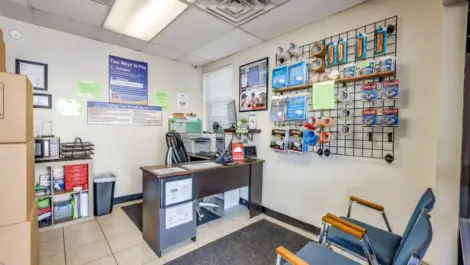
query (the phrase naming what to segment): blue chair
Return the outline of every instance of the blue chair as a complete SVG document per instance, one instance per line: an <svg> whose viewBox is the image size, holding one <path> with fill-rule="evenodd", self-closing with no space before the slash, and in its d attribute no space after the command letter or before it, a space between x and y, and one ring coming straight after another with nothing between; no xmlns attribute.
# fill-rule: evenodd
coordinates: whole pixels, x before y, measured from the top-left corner
<svg viewBox="0 0 470 265"><path fill-rule="evenodd" d="M332 228L337 229L355 238L360 242L366 253L368 253L367 258L368 264L375 265L379 264L373 255L369 250L371 246L368 239L367 230L345 220L330 214L322 218L324 230L320 239L320 244L312 242L303 247L296 255L282 247L278 247L277 252L278 256L277 261L277 265L281 265L285 262L286 265L356 265L360 264L333 251L326 246L326 236ZM391 265L418 265L424 256L432 240L432 228L428 211L422 211L418 216L416 224L412 227L410 232L402 247L397 253Z"/></svg>
<svg viewBox="0 0 470 265"><path fill-rule="evenodd" d="M393 233L391 229L385 214L384 207L361 199L356 197L351 197L350 204L347 217L341 217L341 218L366 229L368 237L370 241L371 249L372 254L377 258L379 264L386 265L395 264L394 261L405 243L423 210L430 211L432 210L435 202L435 197L432 191L429 187L424 193L416 206L414 211L402 236ZM366 254L363 249L360 241L338 229L333 227L327 236L327 241L345 250L364 258L366 258ZM381 212L388 230L386 231L357 220L350 218L352 205L355 203L362 205Z"/></svg>

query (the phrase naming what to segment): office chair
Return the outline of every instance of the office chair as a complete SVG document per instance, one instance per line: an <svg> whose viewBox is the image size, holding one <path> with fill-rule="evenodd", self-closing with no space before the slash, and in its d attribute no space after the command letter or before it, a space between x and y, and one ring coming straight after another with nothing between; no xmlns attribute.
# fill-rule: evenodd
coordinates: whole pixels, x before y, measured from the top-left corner
<svg viewBox="0 0 470 265"><path fill-rule="evenodd" d="M280 265L287 261L286 265L323 265L327 264L342 265L359 265L359 263L337 253L327 247L327 242L326 237L330 229L334 228L339 230L358 240L361 244L361 246L367 254L366 259L369 265L378 265L378 262L371 250L373 246L370 241L367 229L345 220L331 214L328 214L322 218L323 224L322 231L320 235L320 244L311 242L304 246L296 255L281 246L277 250L277 265ZM422 260L432 240L432 226L430 221L430 217L427 210L423 209L418 216L417 222L412 228L401 249L397 252L391 265L418 265Z"/></svg>
<svg viewBox="0 0 470 265"><path fill-rule="evenodd" d="M340 217L342 219L364 228L367 229L368 234L372 247L372 251L377 258L378 262L383 265L395 264L393 262L396 257L396 254L402 249L418 219L423 209L430 211L432 210L435 202L435 197L432 191L429 187L424 193L417 204L414 211L402 236L393 233L386 217L384 207L380 205L366 201L356 197L351 196L347 217ZM334 245L359 256L364 257L366 254L363 249L359 240L333 227L327 236L327 240ZM380 212L384 219L388 231L383 230L352 218L350 218L352 206L355 203L362 205Z"/></svg>
<svg viewBox="0 0 470 265"><path fill-rule="evenodd" d="M176 132L168 132L166 135L166 141L168 149L166 155L166 164L170 165L173 163L182 163L189 162L189 158L187 154L180 134ZM207 203L203 202L203 199L198 199L196 205L197 217L200 222L204 218L204 214L201 209L201 207L212 207L216 211L218 210L219 206L213 203Z"/></svg>

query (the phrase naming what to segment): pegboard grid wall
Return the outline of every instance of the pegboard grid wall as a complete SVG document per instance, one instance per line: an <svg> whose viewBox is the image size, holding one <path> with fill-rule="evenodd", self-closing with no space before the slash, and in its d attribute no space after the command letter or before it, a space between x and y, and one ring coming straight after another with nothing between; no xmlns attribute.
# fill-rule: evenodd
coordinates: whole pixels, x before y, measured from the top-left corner
<svg viewBox="0 0 470 265"><path fill-rule="evenodd" d="M310 121L312 117L330 117L334 119L334 125L320 130L334 133L335 139L327 144L319 144L309 147L309 152L324 153L327 149L331 154L338 155L385 159L393 158L387 162L391 163L395 156L395 127L382 127L381 124L383 115L382 111L384 107L395 107L395 100L382 100L382 88L381 81L395 79L396 75L396 66L395 73L393 77L377 78L347 83L335 83L335 108L330 110L312 110L312 87L284 92L273 90L276 95L293 95L308 92L308 117ZM331 42L335 43L342 39L348 39L348 62L327 68L326 72L339 71L342 77L344 64L357 63L366 60L376 60L388 56L395 56L397 52L398 26L398 17L396 16L379 21L308 44L300 46L303 55L297 58L293 57L282 64L286 65L308 59L311 65L314 58L311 52L315 43L321 42L326 45ZM386 54L379 56L375 55L375 30L380 27L386 28L390 25L395 26L395 31L388 35ZM378 82L378 99L374 102L364 102L362 98L362 84ZM362 32L368 35L366 59L356 60L356 36ZM367 108L377 109L378 127L362 127L362 110ZM275 127L281 129L288 127L290 129L304 129L305 122L283 121L275 121ZM346 91L354 98L347 104L338 100L338 94L342 91ZM349 135L340 135L340 127L343 123L347 125L353 130ZM340 117L340 110L346 108L352 112L350 118L344 119ZM316 72L310 69L309 80L311 84L313 76ZM276 64L281 65L278 60L276 55Z"/></svg>

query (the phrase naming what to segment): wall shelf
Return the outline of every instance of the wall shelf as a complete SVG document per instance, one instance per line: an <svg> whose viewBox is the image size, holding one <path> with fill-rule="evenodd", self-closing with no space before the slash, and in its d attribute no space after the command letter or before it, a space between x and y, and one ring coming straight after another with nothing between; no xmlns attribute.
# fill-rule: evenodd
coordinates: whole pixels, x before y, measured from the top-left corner
<svg viewBox="0 0 470 265"><path fill-rule="evenodd" d="M237 139L241 140L241 136L244 135L251 141L253 141L253 135L255 134L259 134L261 133L261 129L252 129L242 130L238 129L238 130L234 128L229 128L231 129L225 129L224 132L227 133L235 135L237 138Z"/></svg>

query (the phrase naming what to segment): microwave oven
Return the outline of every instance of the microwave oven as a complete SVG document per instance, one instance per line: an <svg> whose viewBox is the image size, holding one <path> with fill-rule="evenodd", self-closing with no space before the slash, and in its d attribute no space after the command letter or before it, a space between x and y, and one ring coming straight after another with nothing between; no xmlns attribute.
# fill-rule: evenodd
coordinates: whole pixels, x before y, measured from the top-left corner
<svg viewBox="0 0 470 265"><path fill-rule="evenodd" d="M56 137L38 137L40 138L35 138L35 160L38 161L43 161L56 160L60 159L60 138Z"/></svg>

